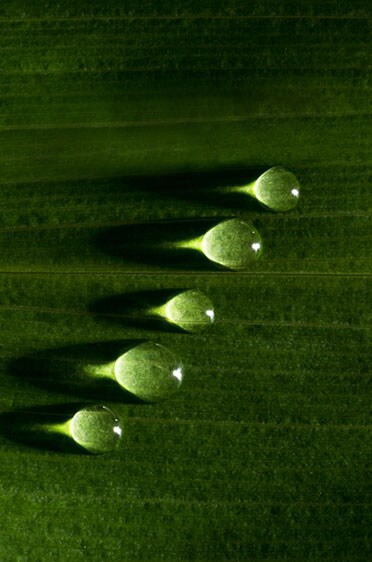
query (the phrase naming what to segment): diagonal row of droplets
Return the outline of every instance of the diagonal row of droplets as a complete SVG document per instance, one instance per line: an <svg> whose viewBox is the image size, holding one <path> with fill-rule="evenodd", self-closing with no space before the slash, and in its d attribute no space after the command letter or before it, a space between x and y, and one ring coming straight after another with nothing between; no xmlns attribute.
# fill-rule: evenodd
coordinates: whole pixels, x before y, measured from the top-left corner
<svg viewBox="0 0 372 562"><path fill-rule="evenodd" d="M262 254L263 246L261 235L251 223L235 218L231 218L221 222L206 232L202 237L180 244L180 246L192 248L201 251L209 260L232 270L240 270L245 269ZM256 198L262 206L273 211L288 211L296 206L299 198L300 190L299 184L295 176L291 172L280 167L272 167L261 175L257 180L247 185L228 188L228 191L246 194Z"/></svg>
<svg viewBox="0 0 372 562"><path fill-rule="evenodd" d="M183 372L181 361L165 346L149 341L132 347L113 362L97 365L84 366L85 374L94 379L94 377L111 379L121 387L144 402L155 402L163 400L174 394L182 384ZM260 234L251 223L235 218L231 218L221 222L206 232L203 236L176 244L182 248L189 248L200 251L211 261L233 270L244 269L261 255L263 246ZM96 454L112 451L117 445L122 433L119 420L111 409L103 405L90 405L79 411L65 423L50 425L49 430L67 435L86 451ZM157 306L149 306L141 312L153 317L159 317L187 332L198 332L214 322L215 314L211 300L201 291L191 289L180 292ZM265 172L255 181L247 185L229 188L229 190L244 193L257 199L264 207L273 211L288 211L295 207L299 199L300 189L297 179L291 172L280 167L273 167Z"/></svg>

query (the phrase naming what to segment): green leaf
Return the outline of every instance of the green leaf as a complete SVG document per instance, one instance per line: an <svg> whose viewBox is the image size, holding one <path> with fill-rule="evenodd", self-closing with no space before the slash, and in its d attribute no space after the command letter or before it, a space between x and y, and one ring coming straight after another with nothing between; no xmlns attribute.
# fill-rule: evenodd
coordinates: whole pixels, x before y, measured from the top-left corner
<svg viewBox="0 0 372 562"><path fill-rule="evenodd" d="M370 403L372 262L371 224L370 23L367 2L288 2L276 7L273 2L124 2L73 1L43 2L6 2L0 8L0 167L1 487L0 560L6 562L152 561L365 561L371 559ZM125 393L81 376L80 367L94 353L114 361L119 350L141 340L156 341L170 348L183 359L185 381L175 398L156 404L140 404ZM90 403L106 403L121 419L123 434L119 449L102 456L83 455L61 443L37 440L30 429L36 414L59 421L63 408L73 412ZM167 243L231 216L251 221L263 238L263 256L244 273L223 269L197 254L167 249ZM210 330L193 334L131 316L121 307L139 295L188 289L200 290L213 301L217 320ZM247 184L272 165L293 171L302 186L298 207L287 213L270 213L247 196L225 193L226 186Z"/></svg>

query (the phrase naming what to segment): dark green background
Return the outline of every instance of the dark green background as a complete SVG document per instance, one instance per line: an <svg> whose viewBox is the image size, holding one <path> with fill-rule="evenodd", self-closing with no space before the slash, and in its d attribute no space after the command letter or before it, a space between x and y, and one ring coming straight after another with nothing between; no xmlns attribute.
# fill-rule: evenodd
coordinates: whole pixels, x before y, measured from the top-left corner
<svg viewBox="0 0 372 562"><path fill-rule="evenodd" d="M367 561L371 559L371 303L371 23L366 2L160 2L44 1L4 1L0 7L0 244L1 410L3 414L20 409L93 400L90 384L63 383L59 375L39 378L26 367L15 373L14 361L36 352L64 353L63 347L100 342L145 338L168 345L182 356L186 375L182 391L174 399L155 406L123 403L119 392L107 403L122 417L124 436L119 450L100 458L54 451L48 446L35 448L27 439L14 442L9 422L0 424L1 466L0 558L1 562L158 561ZM115 243L134 229L151 237L152 221L244 216L258 227L266 244L263 258L247 273L236 273L200 264L128 259ZM216 305L217 322L213 329L200 335L140 329L124 320L96 313L102 300L136 291L195 287L206 292ZM238 198L218 197L219 184L252 178L256 170L274 165L286 166L298 176L303 190L297 210L276 215ZM101 242L109 236L111 248Z"/></svg>

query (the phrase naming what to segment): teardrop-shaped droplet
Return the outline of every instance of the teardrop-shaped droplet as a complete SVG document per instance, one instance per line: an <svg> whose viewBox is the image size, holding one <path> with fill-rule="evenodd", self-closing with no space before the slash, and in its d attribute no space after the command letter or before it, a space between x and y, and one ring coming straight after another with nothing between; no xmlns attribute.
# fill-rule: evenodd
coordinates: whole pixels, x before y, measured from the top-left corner
<svg viewBox="0 0 372 562"><path fill-rule="evenodd" d="M116 447L121 435L121 429L118 418L108 407L101 405L91 405L80 410L75 414L70 423L70 432L75 442L91 453L95 454L99 454L111 451Z"/></svg>
<svg viewBox="0 0 372 562"><path fill-rule="evenodd" d="M300 194L300 185L293 173L281 167L272 167L260 176L253 185L253 192L258 201L266 207L275 211L286 211L295 207L298 202Z"/></svg>
<svg viewBox="0 0 372 562"><path fill-rule="evenodd" d="M205 255L212 261L231 269L243 269L247 267L259 257L262 251L262 240L260 234L251 224L240 219L235 218L226 220L220 223L208 231L204 236L202 240L202 249Z"/></svg>
<svg viewBox="0 0 372 562"><path fill-rule="evenodd" d="M195 332L202 330L214 322L215 315L213 305L209 298L202 292L197 290L187 290L177 295L168 301L165 306L165 316L168 321L179 326L186 331Z"/></svg>
<svg viewBox="0 0 372 562"><path fill-rule="evenodd" d="M183 376L182 368L179 360L169 349L162 345L151 342L146 342L131 349L118 358L115 364L114 370L116 379L121 386L144 401L153 402L165 399L174 393L178 389L181 384Z"/></svg>

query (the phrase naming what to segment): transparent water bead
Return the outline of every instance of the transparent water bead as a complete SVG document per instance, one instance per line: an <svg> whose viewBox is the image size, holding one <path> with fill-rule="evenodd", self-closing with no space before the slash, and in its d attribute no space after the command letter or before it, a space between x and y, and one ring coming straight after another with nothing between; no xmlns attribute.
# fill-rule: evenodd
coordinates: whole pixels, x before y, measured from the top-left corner
<svg viewBox="0 0 372 562"><path fill-rule="evenodd" d="M209 298L202 292L197 290L185 290L168 301L164 307L164 316L169 322L177 325L186 331L195 332L202 330L214 322L215 314L213 305Z"/></svg>
<svg viewBox="0 0 372 562"><path fill-rule="evenodd" d="M169 349L162 345L151 342L145 342L131 349L118 358L114 366L115 377L119 384L127 390L141 399L148 402L154 402L165 399L172 395L181 385L183 376L182 367L179 360Z"/></svg>
<svg viewBox="0 0 372 562"><path fill-rule="evenodd" d="M202 237L201 248L205 255L212 261L231 269L243 269L247 267L261 255L262 251L262 240L258 231L249 223L237 218L223 221L211 229Z"/></svg>
<svg viewBox="0 0 372 562"><path fill-rule="evenodd" d="M277 211L287 211L292 209L297 205L300 194L300 185L293 173L279 166L271 168L262 174L251 186L251 194L262 204L272 210Z"/></svg>
<svg viewBox="0 0 372 562"><path fill-rule="evenodd" d="M121 436L122 431L117 417L108 407L101 405L92 405L79 410L71 419L69 428L71 435L75 442L91 453L95 454L99 454L111 451L116 447Z"/></svg>

